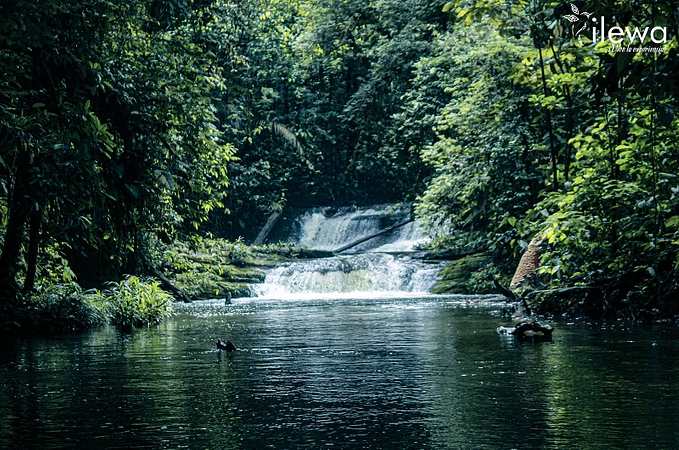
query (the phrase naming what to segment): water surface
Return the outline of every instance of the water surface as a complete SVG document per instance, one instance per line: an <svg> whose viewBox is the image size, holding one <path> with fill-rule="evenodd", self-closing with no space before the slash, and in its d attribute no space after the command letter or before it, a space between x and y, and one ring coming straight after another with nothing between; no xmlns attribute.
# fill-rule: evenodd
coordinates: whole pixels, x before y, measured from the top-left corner
<svg viewBox="0 0 679 450"><path fill-rule="evenodd" d="M124 335L112 328L53 339L3 341L0 356L0 448L189 448L256 449L267 448L532 449L677 448L679 405L679 334L676 328L656 325L557 323L553 343L518 342L496 332L497 326L510 324L497 313L498 305L461 297L415 296L407 298L312 298L293 300L243 299L228 306L214 300L180 307L177 315L159 326ZM240 349L232 354L217 351L213 343L218 339L231 339Z"/></svg>

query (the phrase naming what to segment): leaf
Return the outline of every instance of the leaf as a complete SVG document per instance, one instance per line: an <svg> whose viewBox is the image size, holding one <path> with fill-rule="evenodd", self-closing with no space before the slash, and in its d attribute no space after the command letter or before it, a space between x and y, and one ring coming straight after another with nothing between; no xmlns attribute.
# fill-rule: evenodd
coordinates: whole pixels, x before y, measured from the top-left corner
<svg viewBox="0 0 679 450"><path fill-rule="evenodd" d="M579 21L579 19L577 16L571 15L564 15L563 18L573 23Z"/></svg>
<svg viewBox="0 0 679 450"><path fill-rule="evenodd" d="M292 146L296 149L301 157L305 157L303 144L300 138L293 132L283 125L275 122L271 122L270 124L272 132L280 136Z"/></svg>
<svg viewBox="0 0 679 450"><path fill-rule="evenodd" d="M135 198L139 198L140 196L140 192L138 187L133 185L125 184L125 186L133 197Z"/></svg>
<svg viewBox="0 0 679 450"><path fill-rule="evenodd" d="M666 127L670 127L674 117L674 111L670 108L665 105L660 105L657 109L658 118L661 125Z"/></svg>
<svg viewBox="0 0 679 450"><path fill-rule="evenodd" d="M576 5L575 5L572 3L570 3L571 9L574 14L578 15L580 14L579 10Z"/></svg>
<svg viewBox="0 0 679 450"><path fill-rule="evenodd" d="M679 229L679 215L671 217L670 218L666 220L665 225L667 228L675 229Z"/></svg>
<svg viewBox="0 0 679 450"><path fill-rule="evenodd" d="M175 187L175 181L170 172L163 170L155 169L154 173L158 180L161 185L170 190Z"/></svg>
<svg viewBox="0 0 679 450"><path fill-rule="evenodd" d="M122 179L124 172L124 164L121 162L117 162L113 167L116 173L120 179Z"/></svg>

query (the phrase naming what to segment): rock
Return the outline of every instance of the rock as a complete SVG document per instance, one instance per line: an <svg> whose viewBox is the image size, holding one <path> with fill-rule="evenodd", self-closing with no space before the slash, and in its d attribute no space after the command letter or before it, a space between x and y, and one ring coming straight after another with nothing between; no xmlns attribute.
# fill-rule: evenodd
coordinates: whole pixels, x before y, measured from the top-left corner
<svg viewBox="0 0 679 450"><path fill-rule="evenodd" d="M237 350L237 349L233 343L229 340L225 341L227 342L221 340L217 340L217 349L229 352Z"/></svg>
<svg viewBox="0 0 679 450"><path fill-rule="evenodd" d="M303 259L309 259L328 258L334 256L334 253L331 251L314 249L310 249L302 247L299 250L298 258Z"/></svg>
<svg viewBox="0 0 679 450"><path fill-rule="evenodd" d="M437 284L432 290L433 293L468 293L469 291L467 284L472 274L487 265L492 261L491 255L487 253L477 253L475 254L467 255L458 259L449 262L440 274L441 278ZM484 294L487 293L492 293L492 290L480 290L474 293Z"/></svg>
<svg viewBox="0 0 679 450"><path fill-rule="evenodd" d="M513 328L500 327L496 330L501 334L511 334L521 339L526 338L540 337L546 340L550 340L554 329L549 325L544 325L538 322L524 322L520 323Z"/></svg>

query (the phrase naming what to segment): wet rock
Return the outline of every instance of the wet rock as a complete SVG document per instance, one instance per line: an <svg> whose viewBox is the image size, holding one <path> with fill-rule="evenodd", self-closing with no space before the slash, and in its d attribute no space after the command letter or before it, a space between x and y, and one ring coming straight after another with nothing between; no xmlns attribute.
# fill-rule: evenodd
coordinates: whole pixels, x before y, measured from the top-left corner
<svg viewBox="0 0 679 450"><path fill-rule="evenodd" d="M501 334L511 334L521 339L526 338L533 338L537 337L546 340L550 340L554 329L549 325L544 325L536 321L521 322L513 328L504 327L500 327L496 330Z"/></svg>
<svg viewBox="0 0 679 450"><path fill-rule="evenodd" d="M229 352L237 350L237 349L233 343L229 340L225 341L227 342L221 340L217 340L217 349Z"/></svg>

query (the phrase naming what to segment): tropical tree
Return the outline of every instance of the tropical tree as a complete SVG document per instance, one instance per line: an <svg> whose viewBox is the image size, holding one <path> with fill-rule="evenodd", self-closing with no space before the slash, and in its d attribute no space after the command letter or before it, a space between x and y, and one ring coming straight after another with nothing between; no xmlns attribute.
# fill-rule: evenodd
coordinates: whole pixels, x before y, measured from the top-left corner
<svg viewBox="0 0 679 450"><path fill-rule="evenodd" d="M183 220L202 220L211 209L219 206L226 180L226 167L233 150L220 142L210 94L222 85L218 72L209 38L217 27L218 17L210 14L206 5L169 2L164 6L143 0L121 4L100 0L87 2L42 0L38 2L3 3L0 10L3 16L0 50L4 76L0 90L0 142L3 148L0 177L4 201L3 224L6 228L0 263L0 280L7 291L17 290L23 279L23 289L31 290L35 274L38 249L41 242L55 247L69 262L73 272L84 281L140 269L144 262L144 235Z"/></svg>
<svg viewBox="0 0 679 450"><path fill-rule="evenodd" d="M676 86L670 81L678 67L676 3L671 1L640 5L619 1L602 4L585 2L562 3L548 1L547 2L451 2L448 6L457 16L471 22L487 16L507 34L529 33L535 46L512 77L520 84L534 87L529 100L542 117L536 128L550 154L550 182L543 199L527 214L525 222L532 236L542 234L547 244L540 271L553 281L597 287L602 294L582 302L588 311L600 314L623 310L633 314L654 308L673 314L679 310L676 300L678 256L677 227L678 160L676 144L677 120L673 114L677 107ZM595 35L591 28L594 18L601 25L604 16L608 29ZM615 26L624 31L622 41L607 32Z"/></svg>
<svg viewBox="0 0 679 450"><path fill-rule="evenodd" d="M435 237L448 237L449 245L485 251L494 250L505 257L511 252L510 242L517 237L513 227L535 203L544 174L538 167L544 155L535 149L535 142L531 128L532 116L526 101L527 91L514 83L510 77L528 49L525 42L510 42L503 38L491 24L482 24L458 27L454 32L440 34L435 42L437 52L417 62L416 90L409 92L409 116L403 117L416 131L424 124L433 128L436 137L422 151L423 158L437 170L418 203L418 214L429 233Z"/></svg>

